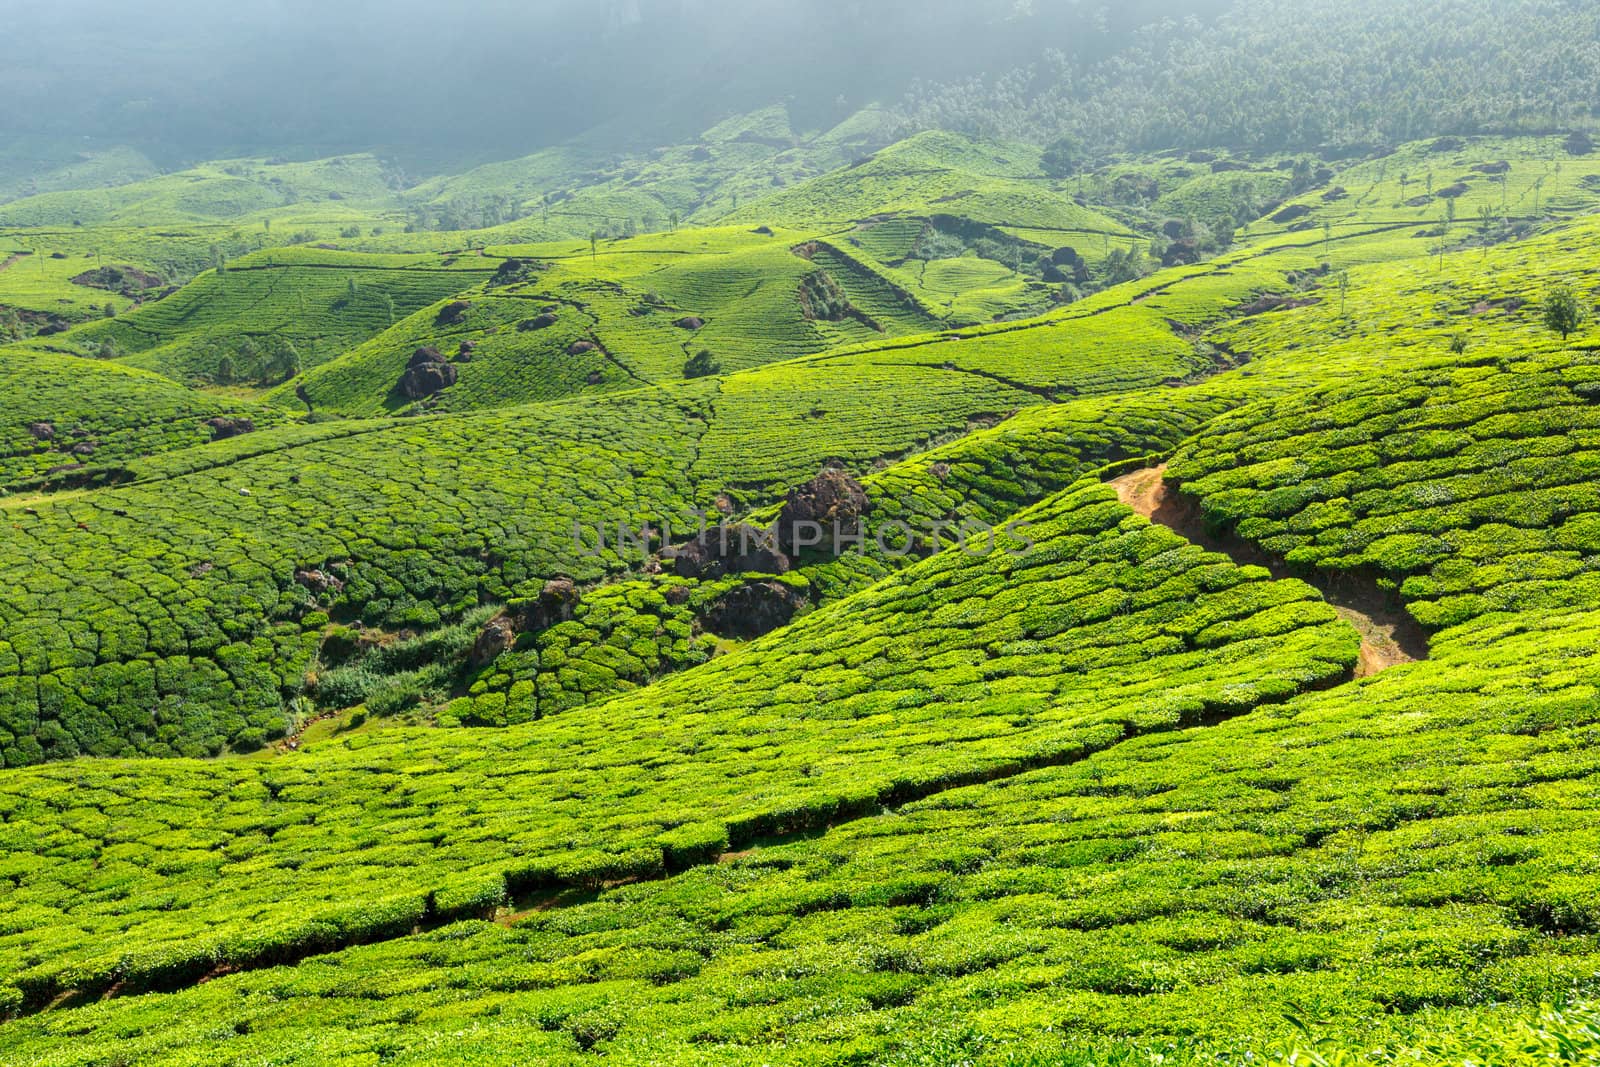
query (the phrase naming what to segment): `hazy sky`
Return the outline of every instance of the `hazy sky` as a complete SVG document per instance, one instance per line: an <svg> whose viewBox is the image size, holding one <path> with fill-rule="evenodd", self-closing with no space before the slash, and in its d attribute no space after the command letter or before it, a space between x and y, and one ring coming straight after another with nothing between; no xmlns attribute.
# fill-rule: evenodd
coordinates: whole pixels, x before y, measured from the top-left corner
<svg viewBox="0 0 1600 1067"><path fill-rule="evenodd" d="M16 136L91 139L98 143L130 142L173 159L267 150L336 151L367 146L504 156L553 142L606 122L643 140L692 133L720 116L791 97L802 116L897 96L913 78L943 80L1027 62L1045 46L1074 47L1069 21L1099 7L1111 23L1145 18L1160 11L1215 7L1221 0L1128 0L1114 5L1074 0L463 0L447 4L432 0L166 0L158 5L105 0L0 0L5 62L0 68L0 131Z"/></svg>

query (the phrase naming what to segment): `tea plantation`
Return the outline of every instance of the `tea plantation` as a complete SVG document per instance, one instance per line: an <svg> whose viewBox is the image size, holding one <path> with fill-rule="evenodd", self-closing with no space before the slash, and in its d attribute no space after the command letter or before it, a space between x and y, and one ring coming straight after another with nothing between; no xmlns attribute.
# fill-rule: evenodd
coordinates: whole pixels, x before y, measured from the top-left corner
<svg viewBox="0 0 1600 1067"><path fill-rule="evenodd" d="M417 183L364 155L313 163L229 161L88 192L65 189L0 205L0 247L32 252L2 271L0 385L0 1062L36 1065L327 1063L912 1064L1536 1064L1600 1062L1600 358L1596 354L1600 164L1559 135L1438 139L1336 159L1214 152L1119 155L1064 172L1061 148L929 131L902 140L869 109L819 133L781 105L727 119L687 143L619 157L574 144ZM65 271L95 250L181 285L108 297ZM696 532L716 521L777 539L739 554ZM861 535L855 547L795 544L796 517ZM1372 659L1377 632L1407 633L1404 655Z"/></svg>

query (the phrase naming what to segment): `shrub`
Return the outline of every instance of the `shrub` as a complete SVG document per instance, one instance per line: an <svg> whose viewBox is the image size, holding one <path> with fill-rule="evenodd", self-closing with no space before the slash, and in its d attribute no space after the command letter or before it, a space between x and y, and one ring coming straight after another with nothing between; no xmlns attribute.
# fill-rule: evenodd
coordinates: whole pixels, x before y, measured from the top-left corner
<svg viewBox="0 0 1600 1067"><path fill-rule="evenodd" d="M703 349L686 361L683 372L686 379L694 379L716 375L721 372L722 366L711 351L707 349Z"/></svg>

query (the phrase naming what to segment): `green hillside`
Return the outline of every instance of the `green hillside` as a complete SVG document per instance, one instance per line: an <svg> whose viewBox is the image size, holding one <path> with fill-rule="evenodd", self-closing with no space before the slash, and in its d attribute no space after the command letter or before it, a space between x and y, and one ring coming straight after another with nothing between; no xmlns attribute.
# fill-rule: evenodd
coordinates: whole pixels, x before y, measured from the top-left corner
<svg viewBox="0 0 1600 1067"><path fill-rule="evenodd" d="M1437 138L1337 159L1221 151L1097 155L1063 169L1062 149L939 131L888 144L892 123L874 107L819 133L792 103L732 115L688 143L621 155L583 141L407 185L369 155L312 163L214 163L132 184L49 192L1 206L0 306L28 311L0 349L0 880L0 1061L37 1065L251 1063L983 1064L1580 1064L1600 1061L1600 763L1600 501L1598 493L1600 162L1563 136ZM73 280L109 261L185 283L127 295ZM777 530L759 549L718 549L715 522L737 536ZM287 217L334 231L283 244Z"/></svg>

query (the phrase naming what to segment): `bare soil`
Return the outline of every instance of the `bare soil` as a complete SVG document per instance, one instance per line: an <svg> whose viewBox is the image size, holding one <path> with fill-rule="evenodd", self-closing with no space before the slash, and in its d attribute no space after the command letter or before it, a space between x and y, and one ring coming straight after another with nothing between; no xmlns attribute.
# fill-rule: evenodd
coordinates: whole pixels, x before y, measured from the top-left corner
<svg viewBox="0 0 1600 1067"><path fill-rule="evenodd" d="M1403 609L1393 607L1382 589L1359 573L1335 576L1295 574L1285 563L1237 536L1216 534L1207 528L1197 504L1176 490L1165 478L1165 464L1119 476L1106 483L1116 490L1120 500L1145 518L1173 530L1188 541L1208 550L1226 555L1241 565L1265 566L1276 577L1297 577L1318 588L1337 613L1355 628L1361 640L1360 658L1354 672L1357 678L1372 676L1393 666L1425 659L1429 651L1425 632Z"/></svg>

